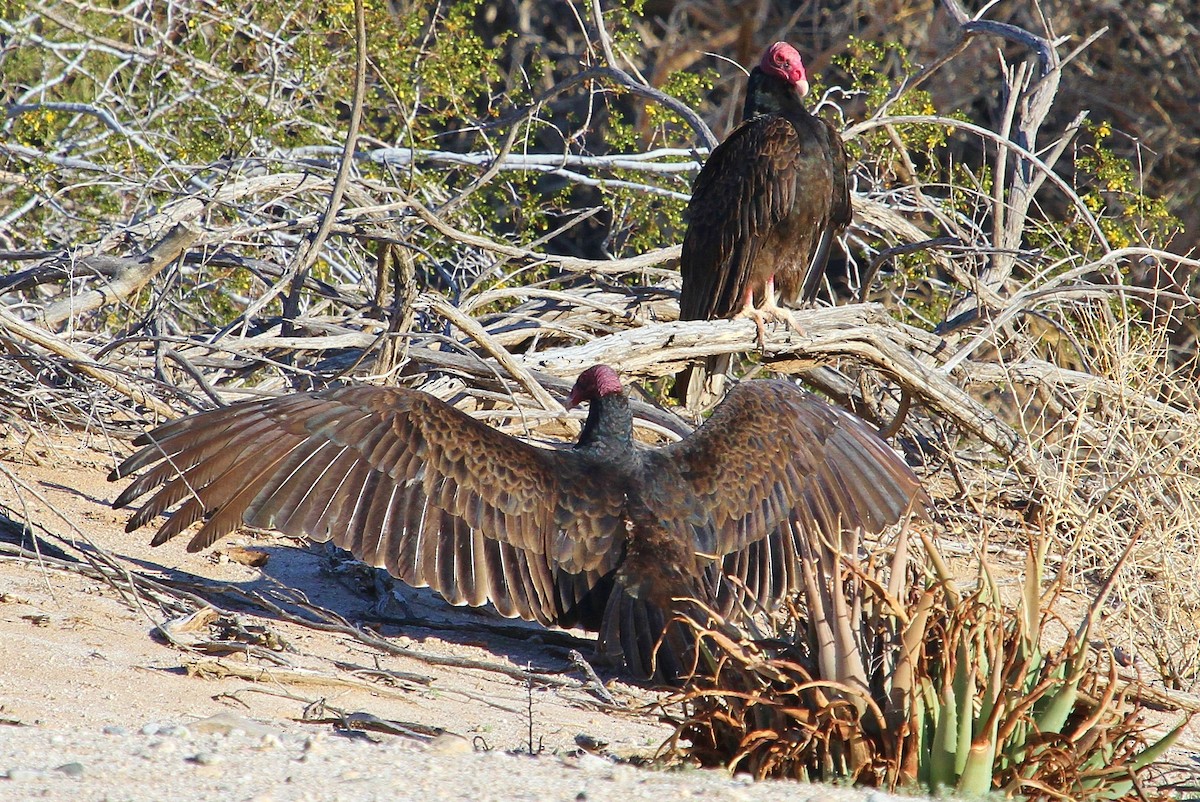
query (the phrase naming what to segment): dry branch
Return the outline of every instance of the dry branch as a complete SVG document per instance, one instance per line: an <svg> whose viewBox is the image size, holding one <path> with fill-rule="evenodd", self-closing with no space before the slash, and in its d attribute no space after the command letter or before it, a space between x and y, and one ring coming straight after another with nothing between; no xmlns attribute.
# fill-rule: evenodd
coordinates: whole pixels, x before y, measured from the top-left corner
<svg viewBox="0 0 1200 802"><path fill-rule="evenodd" d="M362 690L378 696L411 700L414 688L395 689L381 683L375 683L334 673L296 667L267 666L255 665L246 662L204 657L190 657L183 660L183 666L189 676L198 676L205 679L220 679L234 677L250 681L284 686L320 687Z"/></svg>
<svg viewBox="0 0 1200 802"><path fill-rule="evenodd" d="M173 418L175 414L171 407L156 397L119 377L116 373L95 361L91 356L50 333L16 317L6 309L0 307L0 326L14 339L27 342L62 358L69 369L76 370L91 377L137 403L147 407L163 418Z"/></svg>
<svg viewBox="0 0 1200 802"><path fill-rule="evenodd" d="M815 333L807 337L776 327L766 333L764 356L773 360L788 357L830 362L844 356L874 365L938 412L1037 475L1046 468L1024 454L1024 441L1017 433L934 368L919 359L917 354L932 355L940 349L940 338L896 322L879 305L867 304L796 312L795 317L803 330ZM560 376L570 376L599 361L617 364L628 373L653 376L673 374L683 362L707 356L753 352L756 347L756 328L751 321L690 321L653 324L599 338L585 344L554 349L521 357L531 367Z"/></svg>
<svg viewBox="0 0 1200 802"><path fill-rule="evenodd" d="M356 55L353 96L350 116L336 175L318 227L313 236L305 241L275 288L254 300L242 313L242 321L254 318L283 287L285 283L289 285L289 307L294 307L304 276L319 258L323 245L330 234L344 195L352 166L363 109L367 60L367 50L364 11L361 0L354 2L355 14L355 51ZM288 308L285 317L294 317L296 309Z"/></svg>
<svg viewBox="0 0 1200 802"><path fill-rule="evenodd" d="M78 314L94 310L106 305L123 302L139 290L193 245L200 236L199 229L187 222L182 222L169 230L166 235L139 258L123 260L111 279L93 289L78 293L62 299L50 302L39 316L45 325L52 328Z"/></svg>

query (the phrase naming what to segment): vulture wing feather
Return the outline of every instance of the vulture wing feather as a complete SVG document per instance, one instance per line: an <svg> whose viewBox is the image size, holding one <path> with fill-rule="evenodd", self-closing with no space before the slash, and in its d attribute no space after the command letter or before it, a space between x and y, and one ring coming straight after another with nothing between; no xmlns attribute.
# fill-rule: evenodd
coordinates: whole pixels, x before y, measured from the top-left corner
<svg viewBox="0 0 1200 802"><path fill-rule="evenodd" d="M832 190L828 221L823 227L806 271L799 296L800 301L807 303L815 299L824 275L832 243L837 233L848 227L852 220L852 208L848 174L848 162L843 141L840 132L827 120L819 118L818 138L831 166Z"/></svg>
<svg viewBox="0 0 1200 802"><path fill-rule="evenodd" d="M188 548L201 549L243 523L334 543L416 585L430 585L456 604L495 601L502 613L551 623L566 615L620 559L612 545L619 532L622 497L585 469L572 451L539 448L503 434L427 394L402 388L348 387L239 404L172 422L138 439L143 448L114 471L113 479L151 467L116 500L120 507L147 493L154 493L130 523L137 525L183 501L154 539L159 544L199 520L205 521Z"/></svg>
<svg viewBox="0 0 1200 802"><path fill-rule="evenodd" d="M691 437L660 450L665 465L674 465L677 473L656 485L655 503L661 518L677 522L680 536L689 538L695 551L719 559L727 576L719 595L725 609L744 592L769 609L799 581L795 557L803 551L798 538L836 538L851 528L877 533L912 511L919 511L930 502L914 473L865 423L784 381L753 381L736 386L708 420Z"/></svg>

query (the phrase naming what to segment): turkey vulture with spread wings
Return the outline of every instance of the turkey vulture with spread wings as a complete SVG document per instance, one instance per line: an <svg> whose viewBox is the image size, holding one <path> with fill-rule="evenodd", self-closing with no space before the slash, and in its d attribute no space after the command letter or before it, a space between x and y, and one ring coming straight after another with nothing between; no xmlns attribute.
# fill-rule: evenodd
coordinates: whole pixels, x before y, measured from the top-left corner
<svg viewBox="0 0 1200 802"><path fill-rule="evenodd" d="M680 320L747 317L756 321L760 347L764 338L764 321L779 321L799 330L789 311L777 304L776 295L785 306L812 301L820 287L832 239L852 221L846 158L840 134L831 124L807 111L803 102L810 88L799 53L788 43L774 43L749 75L742 124L714 150L698 176L687 211L688 227L682 246ZM727 371L728 359L710 359L707 367L680 372L674 395L691 407L702 397L705 376Z"/></svg>
<svg viewBox="0 0 1200 802"><path fill-rule="evenodd" d="M655 645L686 597L697 598L728 616L746 605L770 609L798 586L803 538L833 537L852 527L877 532L929 501L909 467L860 420L782 381L750 381L739 384L703 426L679 442L655 449L636 444L628 399L614 370L599 364L580 374L567 404L590 403L586 423L574 448L551 449L513 439L420 390L373 386L344 387L239 403L173 421L137 438L141 448L111 473L112 481L148 468L113 503L118 508L154 491L127 524L131 532L178 504L152 541L157 546L202 521L187 549L196 552L243 524L334 543L413 586L430 586L455 605L491 603L505 616L599 631L598 651L611 658L621 657L636 676L677 678L691 666L685 639L667 636L655 662Z"/></svg>

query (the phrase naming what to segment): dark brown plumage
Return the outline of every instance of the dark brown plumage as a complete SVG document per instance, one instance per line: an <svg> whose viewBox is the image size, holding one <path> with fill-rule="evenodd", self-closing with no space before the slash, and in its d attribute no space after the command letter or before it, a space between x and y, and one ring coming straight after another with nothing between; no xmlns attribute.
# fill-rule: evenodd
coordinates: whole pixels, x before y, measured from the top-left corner
<svg viewBox="0 0 1200 802"><path fill-rule="evenodd" d="M753 381L739 384L705 424L687 439L658 449L635 444L628 401L614 370L597 365L580 375L568 403L590 402L588 419L573 449L546 449L512 438L421 391L375 386L347 387L241 403L170 422L138 438L140 449L110 475L113 480L147 469L113 503L118 508L154 491L127 524L130 532L179 503L152 541L157 546L202 520L187 549L200 550L243 523L334 543L414 586L431 586L453 604L493 604L503 615L600 631L598 650L623 660L637 676L676 677L688 668L687 640L674 633L654 661L654 646L672 615L683 609L674 599L693 596L728 614L747 602L769 609L798 586L801 542L815 534L830 537L853 526L876 532L928 501L912 471L862 421L781 381Z"/></svg>
<svg viewBox="0 0 1200 802"><path fill-rule="evenodd" d="M688 223L680 264L683 281L679 317L685 321L747 316L756 322L761 347L765 321L778 321L799 329L785 306L813 300L819 288L833 238L850 223L852 217L845 152L838 131L826 121L811 114L803 104L809 88L801 57L792 46L780 41L771 46L749 76L743 122L711 154L696 181L687 212ZM708 368L679 374L675 396L692 407L701 398L703 377L715 373L724 374L728 360L712 360Z"/></svg>

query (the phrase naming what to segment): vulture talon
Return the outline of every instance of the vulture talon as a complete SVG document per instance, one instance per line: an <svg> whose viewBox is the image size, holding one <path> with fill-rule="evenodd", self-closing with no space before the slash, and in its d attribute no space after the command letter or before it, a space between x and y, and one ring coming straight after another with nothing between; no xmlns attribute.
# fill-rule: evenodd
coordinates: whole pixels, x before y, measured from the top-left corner
<svg viewBox="0 0 1200 802"><path fill-rule="evenodd" d="M768 316L763 312L755 308L751 305L748 305L735 315L733 319L750 319L755 323L756 329L756 339L757 347L760 352L765 352L766 348L765 337L765 320Z"/></svg>
<svg viewBox="0 0 1200 802"><path fill-rule="evenodd" d="M795 332L800 336L807 336L805 331L797 322L791 310L779 306L771 300L758 309L749 304L736 314L733 319L752 319L756 326L756 340L758 351L766 353L765 330L765 323L770 322L778 323Z"/></svg>
<svg viewBox="0 0 1200 802"><path fill-rule="evenodd" d="M782 324L787 328L793 331L800 336L808 336L796 320L792 311L786 308L779 306L770 298L763 306L761 311L768 318Z"/></svg>

